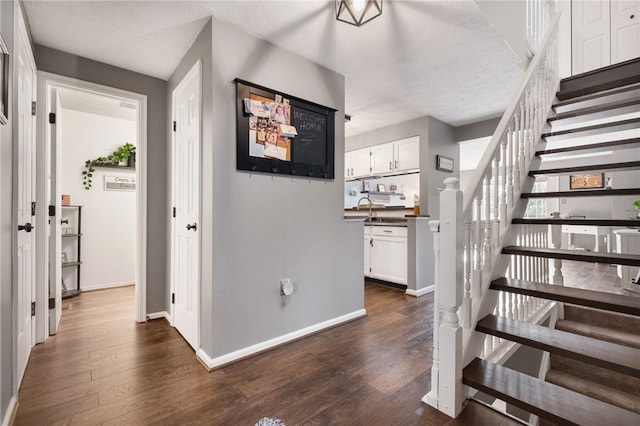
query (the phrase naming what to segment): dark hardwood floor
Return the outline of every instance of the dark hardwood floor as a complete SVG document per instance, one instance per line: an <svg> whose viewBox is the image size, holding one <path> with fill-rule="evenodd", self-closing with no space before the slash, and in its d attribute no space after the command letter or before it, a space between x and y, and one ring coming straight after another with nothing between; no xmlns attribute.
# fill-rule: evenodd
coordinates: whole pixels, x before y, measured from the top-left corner
<svg viewBox="0 0 640 426"><path fill-rule="evenodd" d="M19 395L15 425L106 425L170 424L251 425L264 416L281 418L288 426L299 425L510 425L514 422L476 403L469 403L461 416L455 421L419 401L430 387L433 298L430 294L417 299L396 290L369 283L365 287L367 317L323 332L208 373L196 360L193 350L164 319L137 325L133 320L134 305L133 286L87 293L65 301L60 333L34 348Z"/></svg>

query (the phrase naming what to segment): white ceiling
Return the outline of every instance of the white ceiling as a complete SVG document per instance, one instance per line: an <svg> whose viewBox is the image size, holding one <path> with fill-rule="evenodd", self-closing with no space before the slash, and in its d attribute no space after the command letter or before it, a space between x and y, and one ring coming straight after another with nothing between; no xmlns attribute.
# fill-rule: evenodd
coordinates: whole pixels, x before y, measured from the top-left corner
<svg viewBox="0 0 640 426"><path fill-rule="evenodd" d="M35 43L167 80L210 16L236 25L246 31L321 64L346 76L346 113L354 116L346 126L346 135L351 136L428 114L455 126L501 115L523 74L514 57L472 0L452 1L383 1L383 15L359 28L335 21L333 0L226 1L55 1L24 1L25 8Z"/></svg>

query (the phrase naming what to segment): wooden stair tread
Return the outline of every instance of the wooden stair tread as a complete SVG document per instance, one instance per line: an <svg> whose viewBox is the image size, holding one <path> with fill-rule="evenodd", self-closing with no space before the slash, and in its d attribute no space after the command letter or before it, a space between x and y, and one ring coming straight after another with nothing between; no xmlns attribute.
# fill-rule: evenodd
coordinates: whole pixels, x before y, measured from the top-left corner
<svg viewBox="0 0 640 426"><path fill-rule="evenodd" d="M629 162L624 162L601 164L597 164L578 166L558 168L549 169L533 170L529 171L529 176L546 175L556 175L594 171L598 170L599 171L627 169L635 169L640 168L640 161L631 161Z"/></svg>
<svg viewBox="0 0 640 426"><path fill-rule="evenodd" d="M604 91L600 91L595 93L567 99L557 102L552 105L553 110L563 109L568 107L575 106L581 107L598 105L604 101L619 100L629 98L640 94L640 84L631 84L620 87L614 88Z"/></svg>
<svg viewBox="0 0 640 426"><path fill-rule="evenodd" d="M622 425L640 424L640 417L636 414L600 401L543 381L516 371L476 358L463 371L463 383L481 391L543 418L561 425L611 424Z"/></svg>
<svg viewBox="0 0 640 426"><path fill-rule="evenodd" d="M552 192L526 193L521 193L521 198L525 199L538 198L557 198L580 197L605 196L617 196L636 195L640 194L640 188L623 188L621 189L605 189L583 190L558 191Z"/></svg>
<svg viewBox="0 0 640 426"><path fill-rule="evenodd" d="M637 396L578 376L552 368L547 372L546 381L581 394L630 411L636 411L640 406Z"/></svg>
<svg viewBox="0 0 640 426"><path fill-rule="evenodd" d="M615 101L595 106L591 106L557 114L553 117L547 119L547 123L554 124L560 122L574 122L579 120L583 120L599 118L603 118L626 113L635 112L640 108L640 97L634 97L636 98Z"/></svg>
<svg viewBox="0 0 640 426"><path fill-rule="evenodd" d="M560 89L556 96L561 100L569 99L619 87L640 82L640 58L635 58L630 60L608 66L562 79L560 83Z"/></svg>
<svg viewBox="0 0 640 426"><path fill-rule="evenodd" d="M632 315L640 316L640 298L583 289L543 283L536 283L523 280L518 280L502 277L492 281L490 288L494 290L509 292L584 306Z"/></svg>
<svg viewBox="0 0 640 426"><path fill-rule="evenodd" d="M640 255L636 255L623 253L615 253L593 252L571 250L563 249L543 248L519 246L505 246L502 251L503 254L509 254L549 258L570 260L597 263L602 263L619 265L636 266L640 267Z"/></svg>
<svg viewBox="0 0 640 426"><path fill-rule="evenodd" d="M640 350L588 337L550 328L497 316L491 314L478 321L476 330L486 334L492 335L531 347L571 358L636 377L640 377Z"/></svg>
<svg viewBox="0 0 640 426"><path fill-rule="evenodd" d="M565 218L514 218L512 221L513 224L545 225L563 225L606 226L610 227L614 226L618 227L640 227L640 221L631 219L613 219Z"/></svg>
<svg viewBox="0 0 640 426"><path fill-rule="evenodd" d="M627 139L617 140L598 143L551 149L538 151L534 154L537 156L559 154L580 151L578 152L584 153L620 149L626 149L632 146L640 143L640 138L631 138Z"/></svg>
<svg viewBox="0 0 640 426"><path fill-rule="evenodd" d="M556 329L566 332L606 341L612 343L633 348L640 349L640 336L636 333L632 333L619 330L614 330L608 327L601 327L597 325L589 324L568 320L558 320L556 323Z"/></svg>
<svg viewBox="0 0 640 426"><path fill-rule="evenodd" d="M548 141L553 140L562 140L574 137L579 137L595 135L612 132L633 129L637 128L640 124L640 118L633 118L622 120L609 122L564 130L542 134L542 138Z"/></svg>

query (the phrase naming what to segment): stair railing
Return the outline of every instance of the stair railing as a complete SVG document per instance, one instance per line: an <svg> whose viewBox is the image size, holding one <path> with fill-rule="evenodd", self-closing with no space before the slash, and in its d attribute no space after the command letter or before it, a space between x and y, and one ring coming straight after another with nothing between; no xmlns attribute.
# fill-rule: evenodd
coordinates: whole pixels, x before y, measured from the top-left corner
<svg viewBox="0 0 640 426"><path fill-rule="evenodd" d="M462 368L472 360L498 343L486 346L484 334L474 332L477 320L490 313L507 316L530 317L541 302L525 300L509 295L498 296L498 292L487 292L491 280L509 273L511 277L524 279L541 278L550 272L541 262L531 264L518 256L498 256L506 242L515 243L517 239L533 246L547 245L546 228L509 225L515 213L523 213L527 203L518 202L521 193L533 189L533 179L528 179L528 172L559 82L557 39L559 15L555 15L516 93L499 124L463 196L458 178L448 178L440 195L440 218L438 226L432 225L434 245L438 242L437 274L435 278L437 303L434 308L434 364L436 368L432 370L432 384L437 384L422 400L453 418L460 413L464 399L462 383Z"/></svg>

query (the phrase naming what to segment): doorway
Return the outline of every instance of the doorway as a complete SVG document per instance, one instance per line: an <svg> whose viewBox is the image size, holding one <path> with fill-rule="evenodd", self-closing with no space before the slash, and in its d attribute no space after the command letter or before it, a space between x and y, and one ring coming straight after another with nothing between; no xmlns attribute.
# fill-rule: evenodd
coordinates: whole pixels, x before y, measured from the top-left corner
<svg viewBox="0 0 640 426"><path fill-rule="evenodd" d="M39 219L42 228L48 231L38 240L39 263L38 286L40 298L48 305L37 314L37 341L44 341L48 335L55 334L61 316L63 295L73 296L79 292L135 284L135 321L146 321L146 96L42 72L39 76L39 113L38 200L49 207ZM98 168L93 162L100 157L107 157L126 144L135 145L135 163L110 164ZM91 167L85 167L86 161L91 161Z"/></svg>

